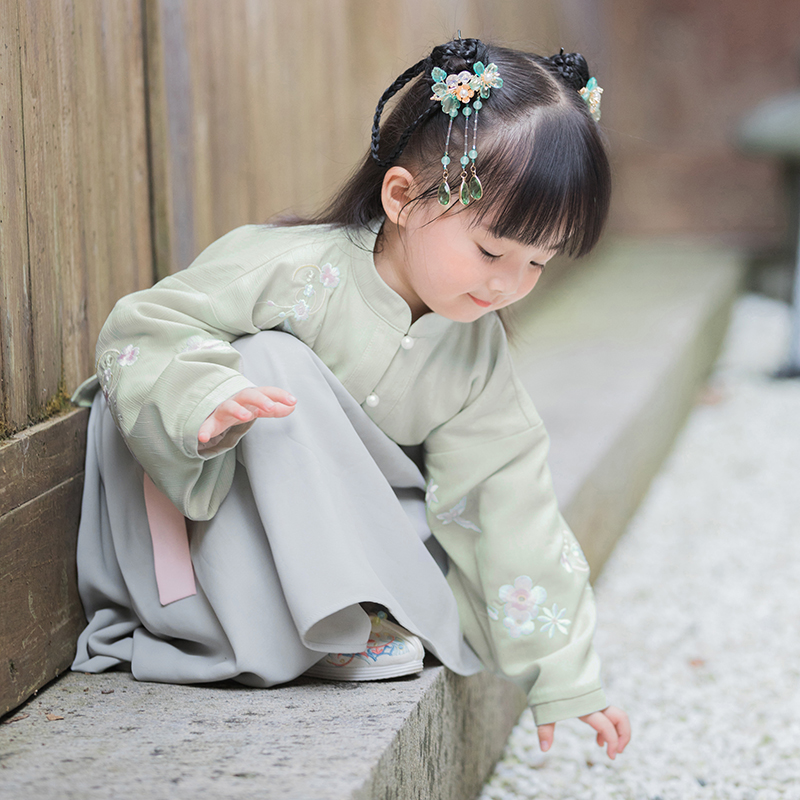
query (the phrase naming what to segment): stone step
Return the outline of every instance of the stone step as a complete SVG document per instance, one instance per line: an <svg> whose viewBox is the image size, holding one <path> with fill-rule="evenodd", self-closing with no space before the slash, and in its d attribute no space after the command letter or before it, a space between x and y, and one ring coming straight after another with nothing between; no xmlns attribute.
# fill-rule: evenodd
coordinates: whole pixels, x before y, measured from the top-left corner
<svg viewBox="0 0 800 800"><path fill-rule="evenodd" d="M274 800L372 800L392 798L463 800L476 796L525 702L519 691L505 681L483 674L465 680L430 662L420 678L368 684L333 684L304 679L267 691L234 686L192 687L137 683L126 673L63 675L0 724L0 799L57 798L270 798ZM581 270L573 270L539 300L533 301L518 334L515 355L521 375L552 435L551 466L564 512L583 544L595 572L599 570L669 448L716 355L743 271L743 259L737 252L680 242L615 242Z"/></svg>

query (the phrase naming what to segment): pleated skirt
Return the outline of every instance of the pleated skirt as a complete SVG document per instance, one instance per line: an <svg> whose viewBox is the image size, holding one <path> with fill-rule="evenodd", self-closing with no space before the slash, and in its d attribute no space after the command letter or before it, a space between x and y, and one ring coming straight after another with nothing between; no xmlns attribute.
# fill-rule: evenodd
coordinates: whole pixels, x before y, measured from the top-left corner
<svg viewBox="0 0 800 800"><path fill-rule="evenodd" d="M461 635L457 604L445 578L446 558L425 523L424 480L416 463L377 427L311 349L286 333L264 332L233 343L242 356L244 374L256 385L284 387L299 399L295 411L285 419L259 419L236 446L236 467L232 486L212 520L187 522L190 565L196 593L162 605L144 489L145 475L118 432L102 395L96 396L89 420L84 494L78 542L79 590L89 624L79 638L73 669L90 673L124 667L140 680L179 683L198 683L233 679L247 685L267 687L295 679L328 652L347 653L364 651L371 627L362 603L381 604L449 668L464 676L481 670L480 662Z"/></svg>

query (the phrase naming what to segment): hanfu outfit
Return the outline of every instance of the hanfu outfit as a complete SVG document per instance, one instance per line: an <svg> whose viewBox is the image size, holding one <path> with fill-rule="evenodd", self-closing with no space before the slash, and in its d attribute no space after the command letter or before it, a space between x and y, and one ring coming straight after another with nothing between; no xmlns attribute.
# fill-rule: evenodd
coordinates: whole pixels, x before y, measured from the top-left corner
<svg viewBox="0 0 800 800"><path fill-rule="evenodd" d="M207 248L190 267L118 302L101 333L97 354L100 385L91 416L78 558L80 589L88 619L73 667L87 672L128 665L138 679L181 683L234 679L253 686L270 686L296 678L328 652L349 653L363 648L371 625L359 603L381 604L449 668L465 675L485 667L504 675L527 691L538 725L606 708L592 643L595 615L585 558L558 511L546 462L548 442L541 420L514 373L502 325L494 312L466 325L429 313L412 323L409 307L377 274L373 260L376 232L324 226L277 227L254 225L237 228ZM292 415L236 426L204 447L197 442L198 428L220 403L244 388L265 385L286 389L299 399ZM186 517L184 541L153 531L158 508L180 528ZM418 463L407 455L412 447L421 452Z"/></svg>

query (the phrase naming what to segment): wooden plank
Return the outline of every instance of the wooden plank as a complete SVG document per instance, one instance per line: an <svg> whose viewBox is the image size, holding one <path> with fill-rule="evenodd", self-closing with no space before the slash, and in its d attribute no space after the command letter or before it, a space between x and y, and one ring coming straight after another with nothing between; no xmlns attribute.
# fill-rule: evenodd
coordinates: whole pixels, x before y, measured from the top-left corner
<svg viewBox="0 0 800 800"><path fill-rule="evenodd" d="M187 265L196 253L194 222L194 201L193 168L195 143L192 100L193 95L186 39L186 4L181 0L145 0L146 22L148 90L149 96L155 268L157 277L162 277Z"/></svg>
<svg viewBox="0 0 800 800"><path fill-rule="evenodd" d="M20 0L20 29L22 44L22 77L28 221L29 231L31 310L33 345L32 379L34 409L41 409L58 392L62 373L62 311L59 288L60 270L71 275L77 255L74 219L76 207L75 191L74 110L68 93L74 69L64 38L70 35L70 4L39 3L34 0Z"/></svg>
<svg viewBox="0 0 800 800"><path fill-rule="evenodd" d="M27 423L31 394L30 372L31 348L30 293L28 275L28 232L26 211L23 115L20 64L20 43L17 1L0 3L0 289L2 293L2 312L0 316L0 437L20 429Z"/></svg>
<svg viewBox="0 0 800 800"><path fill-rule="evenodd" d="M68 391L94 371L94 346L101 326L118 297L151 285L153 276L150 224L142 17L139 0L119 0L111 4L102 0L86 0L76 4L74 42L76 66L75 94L78 117L78 176L79 222L83 246L79 273L69 288L64 285L65 329L65 379ZM69 351L74 350L73 360L66 360Z"/></svg>
<svg viewBox="0 0 800 800"><path fill-rule="evenodd" d="M68 668L74 655L77 636L86 622L78 594L75 555L83 478L82 473L0 518L0 642L0 715L11 710L46 683Z"/></svg>
<svg viewBox="0 0 800 800"><path fill-rule="evenodd" d="M29 428L0 445L0 517L77 475L83 472L86 448L86 437L89 409L81 408L59 417Z"/></svg>

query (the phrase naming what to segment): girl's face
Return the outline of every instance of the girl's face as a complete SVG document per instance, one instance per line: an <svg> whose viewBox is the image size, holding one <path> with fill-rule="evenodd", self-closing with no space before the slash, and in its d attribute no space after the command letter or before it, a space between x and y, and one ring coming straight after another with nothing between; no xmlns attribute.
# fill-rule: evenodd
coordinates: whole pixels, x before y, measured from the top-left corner
<svg viewBox="0 0 800 800"><path fill-rule="evenodd" d="M545 266L556 251L522 244L513 240L493 237L482 225L471 226L471 212L467 209L442 215L442 208L433 202L416 210L407 217L398 241L390 232L394 225L386 224L387 244L386 258L378 265L379 274L409 303L414 320L429 310L457 322L472 322L488 312L503 308L524 297L534 288Z"/></svg>

